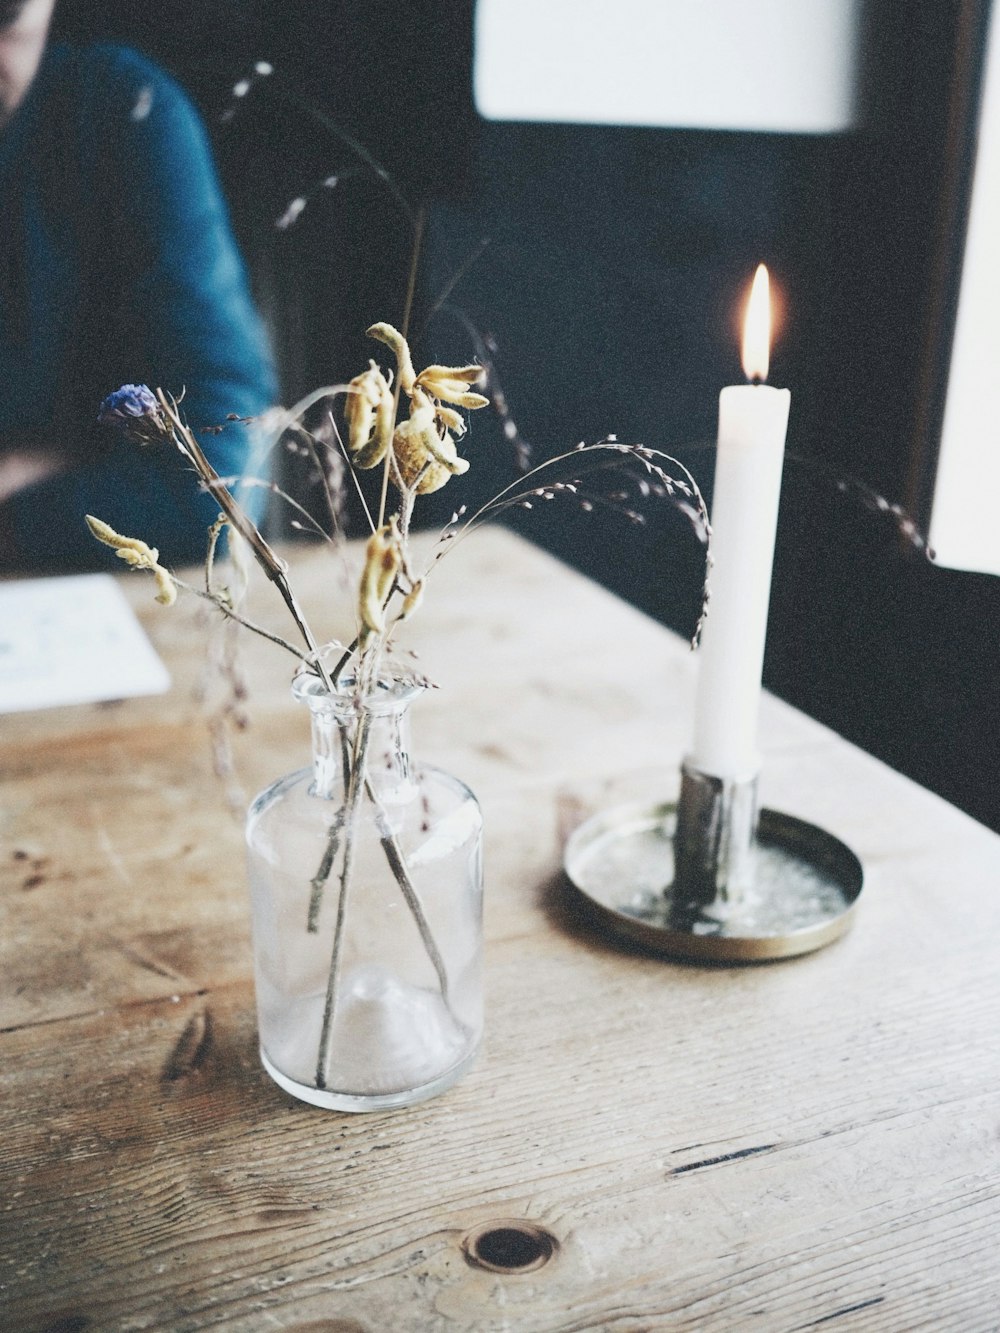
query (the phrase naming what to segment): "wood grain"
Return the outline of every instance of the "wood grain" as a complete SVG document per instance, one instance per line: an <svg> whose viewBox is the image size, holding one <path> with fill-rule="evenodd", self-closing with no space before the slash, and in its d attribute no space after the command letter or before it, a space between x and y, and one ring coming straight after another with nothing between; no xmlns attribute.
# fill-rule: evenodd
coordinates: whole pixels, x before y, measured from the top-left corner
<svg viewBox="0 0 1000 1333"><path fill-rule="evenodd" d="M773 699L764 706L765 802L831 828L862 856L868 879L855 929L813 957L745 969L676 965L630 953L589 930L560 876L562 840L582 817L614 799L672 796L689 725L695 666L683 643L509 533L485 532L442 568L414 630L423 668L441 682L414 717L416 750L467 779L481 797L487 824L487 1043L477 1066L446 1096L402 1112L355 1117L314 1110L286 1097L257 1062L241 828L229 813L191 690L200 670L191 625L148 604L138 578L124 583L178 683L169 698L5 718L0 799L0 1327L22 1333L215 1329L347 1333L460 1329L552 1333L586 1330L985 1330L997 1327L999 1198L1000 838ZM306 723L288 699L284 663L253 645L247 655L253 727L237 739L238 773L248 792L307 760ZM462 1241L481 1226L525 1218L555 1236L556 1254L535 1272L506 1276L470 1265ZM327 578L320 551L295 556L295 581L307 606L317 606Z"/></svg>

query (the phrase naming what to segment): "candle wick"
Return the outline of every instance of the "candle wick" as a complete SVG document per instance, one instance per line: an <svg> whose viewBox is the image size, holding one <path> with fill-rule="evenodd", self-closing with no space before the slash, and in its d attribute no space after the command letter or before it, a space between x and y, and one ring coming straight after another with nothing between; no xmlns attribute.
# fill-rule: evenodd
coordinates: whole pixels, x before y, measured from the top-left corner
<svg viewBox="0 0 1000 1333"><path fill-rule="evenodd" d="M752 386L761 386L764 382L763 377L759 374L755 374L749 377L749 381Z"/></svg>

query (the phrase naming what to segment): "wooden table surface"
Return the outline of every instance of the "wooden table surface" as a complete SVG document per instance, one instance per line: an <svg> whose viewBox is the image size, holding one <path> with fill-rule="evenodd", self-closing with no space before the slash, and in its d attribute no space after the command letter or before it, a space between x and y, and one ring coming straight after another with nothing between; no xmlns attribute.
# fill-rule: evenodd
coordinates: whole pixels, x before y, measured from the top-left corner
<svg viewBox="0 0 1000 1333"><path fill-rule="evenodd" d="M123 582L176 682L167 697L0 717L0 905L0 1327L15 1333L225 1329L342 1333L461 1329L549 1333L589 1330L988 1330L1000 1323L1000 838L775 699L764 699L762 802L822 825L851 845L866 865L866 884L854 930L827 950L794 961L732 969L673 964L620 949L582 922L560 876L563 838L586 813L623 798L672 799L690 726L696 662L679 638L506 532L483 531L441 565L412 633L424 669L440 683L414 714L414 752L461 775L479 794L487 824L487 1038L477 1066L446 1095L405 1111L356 1116L317 1110L287 1098L258 1066L242 836L217 778L197 701L203 633L191 608L158 609L144 577ZM248 793L308 761L307 721L288 696L286 658L253 640L246 654L253 726L237 740L237 768ZM553 1257L530 1273L491 1273L466 1258L471 1235L492 1224L533 1224L555 1239ZM339 589L325 553L310 547L294 555L294 582L310 608Z"/></svg>

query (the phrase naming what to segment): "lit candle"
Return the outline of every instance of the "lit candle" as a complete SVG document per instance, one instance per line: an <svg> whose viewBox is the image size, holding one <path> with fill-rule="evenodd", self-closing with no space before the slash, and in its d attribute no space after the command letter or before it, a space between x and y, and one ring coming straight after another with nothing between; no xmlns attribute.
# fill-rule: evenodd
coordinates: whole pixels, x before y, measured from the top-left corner
<svg viewBox="0 0 1000 1333"><path fill-rule="evenodd" d="M709 613L702 634L691 767L718 778L746 779L758 770L757 735L760 692L774 547L790 393L766 385L770 345L770 301L767 269L761 264L755 275L746 314L743 336L743 369L750 384L724 388L720 393L718 447L711 518L713 531Z"/></svg>

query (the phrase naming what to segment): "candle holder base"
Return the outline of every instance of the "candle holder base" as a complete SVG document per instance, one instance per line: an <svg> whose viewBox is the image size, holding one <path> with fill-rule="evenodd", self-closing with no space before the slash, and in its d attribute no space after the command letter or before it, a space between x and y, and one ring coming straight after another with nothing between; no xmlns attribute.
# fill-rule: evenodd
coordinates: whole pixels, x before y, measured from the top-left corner
<svg viewBox="0 0 1000 1333"><path fill-rule="evenodd" d="M706 962L756 962L790 957L814 951L837 939L849 927L862 888L863 872L859 861L846 845L820 828L783 813L763 808L753 848L754 882L734 906L714 903L705 908L679 911L673 901L677 806L635 804L604 811L577 828L567 841L564 860L567 876L597 920L617 935L658 954Z"/></svg>

